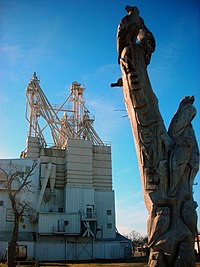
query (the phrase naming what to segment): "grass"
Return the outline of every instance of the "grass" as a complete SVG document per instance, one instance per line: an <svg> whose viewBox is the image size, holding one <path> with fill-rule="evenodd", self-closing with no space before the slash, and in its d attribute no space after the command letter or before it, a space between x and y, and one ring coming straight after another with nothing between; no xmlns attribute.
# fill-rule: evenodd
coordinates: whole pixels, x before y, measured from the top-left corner
<svg viewBox="0 0 200 267"><path fill-rule="evenodd" d="M147 263L131 262L125 262L127 263L119 262L121 263L115 262L99 262L93 263L89 262L91 263L39 263L37 266L35 263L35 266L44 267L147 267ZM28 263L25 265L15 265L18 267L32 267L34 266L33 262L32 264L28 264ZM7 264L4 264L0 263L0 267L7 267Z"/></svg>
<svg viewBox="0 0 200 267"><path fill-rule="evenodd" d="M147 263L139 263L135 262L123 263L113 263L109 262L109 263L104 262L104 263L99 262L99 263L62 263L63 264L59 263L58 264L54 263L48 263L50 264L41 263L40 267L77 267L148 267ZM27 265L17 265L17 267L32 267L35 265L31 265L25 264ZM7 267L7 264L0 263L0 267ZM200 267L200 262L199 262L197 263L196 263L195 267Z"/></svg>
<svg viewBox="0 0 200 267"><path fill-rule="evenodd" d="M59 266L60 267L147 267L147 265L143 263L82 263L78 264L67 264L59 265L53 265L55 267ZM33 265L15 265L18 267L33 267ZM52 267L52 265L39 265L41 267ZM0 264L1 267L7 267L7 264Z"/></svg>
<svg viewBox="0 0 200 267"><path fill-rule="evenodd" d="M68 264L60 266L62 267L139 267L148 266L142 263L81 263L79 264ZM53 266L41 265L39 266L42 267L51 267Z"/></svg>

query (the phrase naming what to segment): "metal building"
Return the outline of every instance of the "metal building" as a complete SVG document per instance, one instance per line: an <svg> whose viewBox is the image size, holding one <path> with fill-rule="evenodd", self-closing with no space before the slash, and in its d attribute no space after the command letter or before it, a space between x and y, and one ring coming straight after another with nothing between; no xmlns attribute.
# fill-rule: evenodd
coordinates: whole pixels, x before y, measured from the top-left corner
<svg viewBox="0 0 200 267"><path fill-rule="evenodd" d="M70 94L61 106L51 105L40 86L35 72L27 87L26 94L26 116L29 126L26 148L21 154L20 159L0 160L0 167L5 170L9 168L14 169L23 169L25 173L32 166L33 162L38 161L31 179L31 190L21 193L21 198L28 199L31 207L30 217L24 216L20 222L18 244L27 245L27 259L48 260L81 260L131 258L131 241L116 232L115 221L115 209L114 192L112 186L111 146L103 142L93 128L94 117L91 116L89 111L85 106L85 100L83 96L84 88L78 82L73 82L70 89ZM5 178L4 173L0 171L0 258L4 258L13 226L13 215L7 192L4 186ZM51 138L52 142L49 147L46 137Z"/></svg>

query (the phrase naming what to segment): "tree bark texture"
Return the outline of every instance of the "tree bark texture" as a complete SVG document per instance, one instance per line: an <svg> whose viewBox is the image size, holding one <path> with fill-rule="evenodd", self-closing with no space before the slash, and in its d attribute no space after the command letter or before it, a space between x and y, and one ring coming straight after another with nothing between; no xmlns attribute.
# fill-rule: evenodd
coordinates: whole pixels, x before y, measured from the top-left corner
<svg viewBox="0 0 200 267"><path fill-rule="evenodd" d="M16 249L18 236L19 222L20 216L17 214L15 214L14 219L14 225L12 234L12 238L8 245L8 267L15 267L16 265L15 261L16 257Z"/></svg>
<svg viewBox="0 0 200 267"><path fill-rule="evenodd" d="M122 84L125 103L131 125L138 159L145 204L149 214L147 223L148 243L150 249L149 266L172 267L195 267L194 240L197 233L197 215L195 210L198 204L193 200L192 186L194 179L199 167L199 152L193 128L191 122L196 114L196 110L193 105L194 97L186 97L181 100L179 107L172 120L168 131L166 130L158 105L158 101L152 89L147 72L147 66L150 62L151 54L155 47L154 39L151 32L147 28L136 7L126 7L128 15L123 18L118 27L117 43L119 56L118 58L122 74ZM138 37L139 42L135 43Z"/></svg>

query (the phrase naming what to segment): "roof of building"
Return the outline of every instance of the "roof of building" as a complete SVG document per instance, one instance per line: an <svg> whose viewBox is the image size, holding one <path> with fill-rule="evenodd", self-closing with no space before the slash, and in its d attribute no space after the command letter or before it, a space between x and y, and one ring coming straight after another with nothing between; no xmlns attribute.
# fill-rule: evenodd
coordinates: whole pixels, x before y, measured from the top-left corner
<svg viewBox="0 0 200 267"><path fill-rule="evenodd" d="M98 241L104 241L102 240L111 241L120 241L129 242L133 242L131 240L117 232L116 234L116 238L105 238L107 239L103 238L104 239L100 238L95 239Z"/></svg>

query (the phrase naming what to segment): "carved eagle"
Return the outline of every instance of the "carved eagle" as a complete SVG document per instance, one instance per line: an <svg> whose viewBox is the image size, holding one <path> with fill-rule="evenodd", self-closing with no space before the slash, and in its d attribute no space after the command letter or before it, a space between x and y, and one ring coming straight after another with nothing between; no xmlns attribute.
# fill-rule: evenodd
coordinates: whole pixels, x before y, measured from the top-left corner
<svg viewBox="0 0 200 267"><path fill-rule="evenodd" d="M170 158L170 183L169 194L173 196L175 195L177 191L180 184L181 183L185 190L191 195L192 186L194 178L198 170L199 166L199 152L198 147L193 128L191 122L196 114L196 110L193 104L194 100L194 96L187 96L181 100L179 107L172 120L170 124L168 132L170 136L174 143L174 146L171 151Z"/></svg>
<svg viewBox="0 0 200 267"><path fill-rule="evenodd" d="M120 22L118 27L117 36L117 43L118 59L118 63L119 63L121 55L122 52L125 47L136 42L137 36L139 32L140 26L139 11L137 7L126 6L125 8L128 13Z"/></svg>
<svg viewBox="0 0 200 267"><path fill-rule="evenodd" d="M137 38L140 45L142 46L143 50L144 58L146 66L148 66L150 62L152 53L155 51L156 44L155 39L152 33L146 26L143 19L140 16L140 29Z"/></svg>

